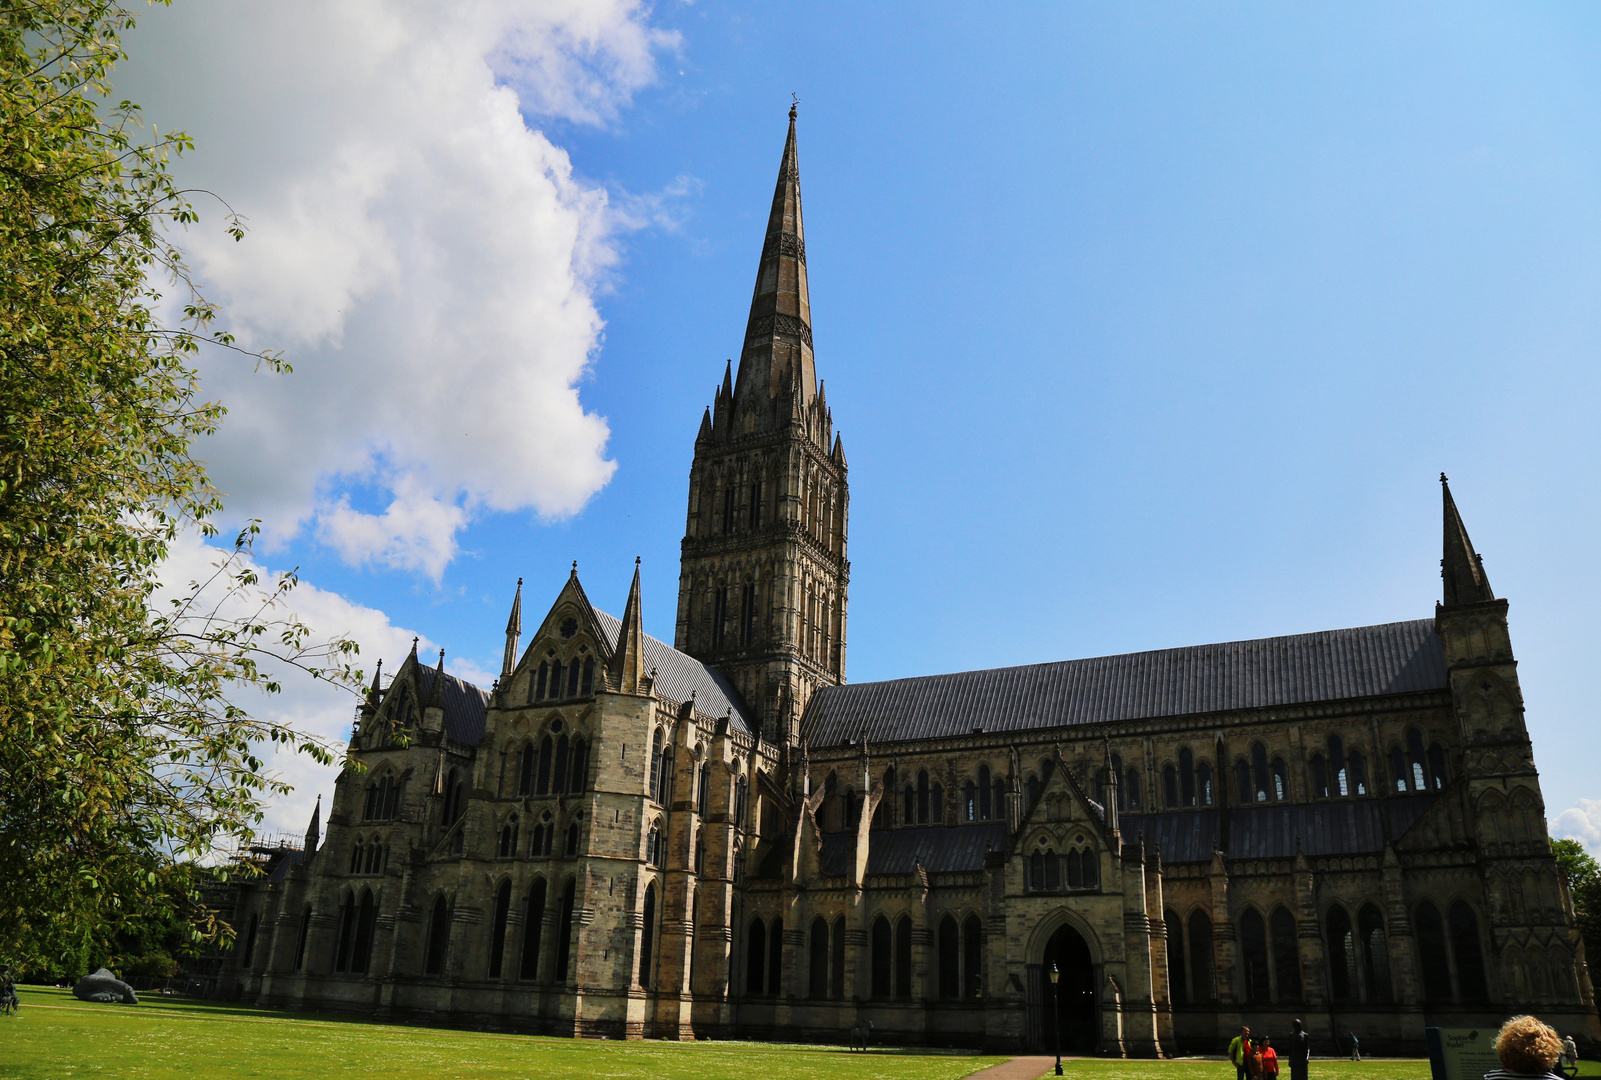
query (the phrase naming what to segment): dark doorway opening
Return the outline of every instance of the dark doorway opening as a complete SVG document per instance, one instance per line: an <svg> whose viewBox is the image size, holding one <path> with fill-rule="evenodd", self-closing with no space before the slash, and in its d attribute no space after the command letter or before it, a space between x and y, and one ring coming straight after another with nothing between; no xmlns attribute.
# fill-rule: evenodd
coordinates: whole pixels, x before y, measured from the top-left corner
<svg viewBox="0 0 1601 1080"><path fill-rule="evenodd" d="M1079 933L1065 924L1053 934L1044 952L1040 981L1045 995L1046 1017L1043 1034L1046 1040L1045 1051L1054 1052L1056 1034L1060 1031L1060 1049L1063 1054L1087 1054L1095 1052L1098 1045L1099 1028L1094 969L1089 948ZM1059 978L1053 989L1048 978L1054 963Z"/></svg>

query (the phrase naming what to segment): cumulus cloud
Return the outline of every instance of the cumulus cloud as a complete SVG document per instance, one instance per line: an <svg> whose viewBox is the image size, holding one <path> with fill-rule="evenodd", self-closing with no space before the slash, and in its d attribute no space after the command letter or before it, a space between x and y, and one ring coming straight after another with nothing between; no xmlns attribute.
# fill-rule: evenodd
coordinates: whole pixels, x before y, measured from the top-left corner
<svg viewBox="0 0 1601 1080"><path fill-rule="evenodd" d="M1580 798L1577 803L1557 816L1552 823L1552 834L1558 838L1567 838L1577 840L1593 855L1601 857L1601 800Z"/></svg>
<svg viewBox="0 0 1601 1080"><path fill-rule="evenodd" d="M360 665L370 673L380 658L391 673L411 649L414 632L393 624L384 612L355 603L303 581L291 593L280 615L306 623L319 637L348 636L362 644ZM289 671L278 672L284 689L277 694L249 692L232 695L233 702L253 715L278 721L341 746L348 740L358 701L348 690ZM267 771L294 786L294 792L269 804L261 831L302 836L319 793L330 799L339 765L322 766L306 755L262 746ZM161 569L162 588L153 600L158 608L165 608L167 599L185 591L188 582L206 582L226 553L204 543L196 534L181 534ZM446 668L469 681L487 687L494 676L475 663L452 657ZM266 586L278 579L278 574L254 558L249 563ZM433 652L439 646L423 637L418 646L423 653Z"/></svg>
<svg viewBox="0 0 1601 1080"><path fill-rule="evenodd" d="M611 477L607 423L582 405L578 390L604 330L594 297L616 259L620 232L668 220L660 197L619 198L575 176L567 154L524 116L593 124L607 121L655 76L655 57L677 40L651 27L638 0L470 0L446 5L384 0L209 0L149 11L127 42L131 58L119 71L118 93L140 101L150 122L194 135L199 148L176 167L183 184L216 192L247 219L248 238L236 245L221 230L217 212L185 238L198 277L245 343L283 350L295 373L269 377L225 357L203 361L205 387L231 410L221 432L201 449L234 514L264 519L270 539L284 540L307 526L349 562L418 570L437 578L455 552L455 535L480 508L562 517L580 509ZM356 482L389 493L388 509L370 513L344 497Z"/></svg>

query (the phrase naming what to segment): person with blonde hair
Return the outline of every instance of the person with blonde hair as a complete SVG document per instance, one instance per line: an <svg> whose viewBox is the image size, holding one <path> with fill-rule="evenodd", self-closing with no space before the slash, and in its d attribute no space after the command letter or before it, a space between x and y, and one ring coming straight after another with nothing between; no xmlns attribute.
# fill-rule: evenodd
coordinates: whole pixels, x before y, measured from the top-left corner
<svg viewBox="0 0 1601 1080"><path fill-rule="evenodd" d="M1561 1074L1554 1071L1563 1051L1562 1042L1553 1029L1531 1016L1524 1015L1511 1018L1502 1026L1495 1040L1495 1048L1502 1067L1485 1074L1484 1080L1526 1080L1532 1078L1561 1080Z"/></svg>

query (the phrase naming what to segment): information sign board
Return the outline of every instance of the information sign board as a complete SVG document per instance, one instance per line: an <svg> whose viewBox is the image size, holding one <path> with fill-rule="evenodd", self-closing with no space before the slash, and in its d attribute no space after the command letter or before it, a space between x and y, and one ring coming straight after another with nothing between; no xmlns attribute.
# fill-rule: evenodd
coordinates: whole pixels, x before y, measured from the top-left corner
<svg viewBox="0 0 1601 1080"><path fill-rule="evenodd" d="M1448 1028L1428 1027L1426 1031L1433 1080L1480 1080L1486 1074L1501 1067L1494 1046L1497 1028Z"/></svg>

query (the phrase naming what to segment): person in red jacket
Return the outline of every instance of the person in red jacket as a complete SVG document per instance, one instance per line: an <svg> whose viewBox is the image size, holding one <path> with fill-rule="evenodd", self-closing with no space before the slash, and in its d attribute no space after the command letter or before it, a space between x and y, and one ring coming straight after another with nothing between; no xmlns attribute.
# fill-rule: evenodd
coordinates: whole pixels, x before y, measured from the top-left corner
<svg viewBox="0 0 1601 1080"><path fill-rule="evenodd" d="M1263 1035L1259 1042L1260 1064L1259 1076L1261 1080L1277 1080L1279 1069L1276 1051L1272 1048L1270 1037Z"/></svg>

